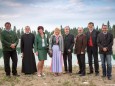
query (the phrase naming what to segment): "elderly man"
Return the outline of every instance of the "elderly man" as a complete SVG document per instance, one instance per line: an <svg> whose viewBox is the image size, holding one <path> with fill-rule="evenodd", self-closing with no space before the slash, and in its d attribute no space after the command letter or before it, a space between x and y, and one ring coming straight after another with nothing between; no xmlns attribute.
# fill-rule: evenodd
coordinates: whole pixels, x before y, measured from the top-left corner
<svg viewBox="0 0 115 86"><path fill-rule="evenodd" d="M98 43L100 56L102 64L102 72L103 76L101 77L106 77L107 75L108 79L108 80L112 80L111 79L112 74L111 76L112 68L111 59L112 51L113 39L113 35L110 33L108 31L107 25L103 25L102 27L102 31L98 36L98 42L97 40ZM106 69L106 64L104 63L107 63L107 67Z"/></svg>
<svg viewBox="0 0 115 86"><path fill-rule="evenodd" d="M67 25L64 29L65 34L64 34L63 38L64 36L64 52L63 56L64 62L65 72L63 73L70 73L71 76L72 70L72 54L74 43L74 37L71 33L70 35L70 27L68 26ZM67 59L68 61L68 67L67 64Z"/></svg>
<svg viewBox="0 0 115 86"><path fill-rule="evenodd" d="M10 77L10 71L11 73L10 66L10 56L12 60L12 70L13 76L19 76L17 73L17 60L18 62L17 56L16 47L18 43L18 38L15 32L11 30L11 23L10 22L6 22L5 25L5 30L2 31L1 35L1 39L3 51L4 64L4 68L6 73L6 76Z"/></svg>
<svg viewBox="0 0 115 86"><path fill-rule="evenodd" d="M31 33L30 28L31 27L27 26L25 28L25 35L24 33L21 37L21 45L22 59L22 72L26 74L35 74L33 73L37 72L36 65L35 57L33 51L34 42L35 38L34 34Z"/></svg>
<svg viewBox="0 0 115 86"><path fill-rule="evenodd" d="M87 44L86 36L87 35L83 34L83 28L82 27L78 27L78 35L76 36L75 47L75 51L74 51L76 55L77 53L77 57L79 66L79 72L76 74L80 74L80 76L85 76L86 72L85 71L85 51Z"/></svg>

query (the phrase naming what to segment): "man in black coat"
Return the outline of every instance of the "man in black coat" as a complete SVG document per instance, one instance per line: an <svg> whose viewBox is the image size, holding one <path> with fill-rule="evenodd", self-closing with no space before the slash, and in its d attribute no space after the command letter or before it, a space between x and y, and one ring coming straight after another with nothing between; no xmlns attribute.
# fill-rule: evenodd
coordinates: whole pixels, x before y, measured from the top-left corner
<svg viewBox="0 0 115 86"><path fill-rule="evenodd" d="M72 54L74 43L74 36L73 35L69 33L70 29L69 25L68 27L67 25L64 29L65 34L64 35L64 52L63 57L64 61L65 73L68 73L68 71L71 75L72 71ZM67 64L67 58L68 60L68 67Z"/></svg>
<svg viewBox="0 0 115 86"><path fill-rule="evenodd" d="M98 56L98 51L97 40L97 36L99 32L94 29L94 23L93 22L89 22L88 25L88 29L90 30L86 33L87 41L87 52L88 56L89 68L90 70L88 74L92 74L94 72L93 69L92 63L92 59L94 56L94 60L95 74L96 76L99 75L99 69Z"/></svg>
<svg viewBox="0 0 115 86"><path fill-rule="evenodd" d="M20 48L21 46L22 58L22 73L29 74L35 74L33 73L37 72L36 64L35 57L33 51L34 42L35 38L34 33L33 35L30 31L30 27L28 26L26 26L25 29L25 35L24 33L21 37L21 41L20 46L21 44Z"/></svg>
<svg viewBox="0 0 115 86"><path fill-rule="evenodd" d="M102 72L103 76L101 77L106 77L107 76L110 81L111 79L112 74L111 76L112 68L111 59L112 51L113 39L113 35L111 33L107 32L108 28L107 29L107 25L103 25L102 28L102 32L98 35L98 39L97 44L98 42L100 56L102 64ZM107 63L107 67L106 69L106 64L104 63Z"/></svg>

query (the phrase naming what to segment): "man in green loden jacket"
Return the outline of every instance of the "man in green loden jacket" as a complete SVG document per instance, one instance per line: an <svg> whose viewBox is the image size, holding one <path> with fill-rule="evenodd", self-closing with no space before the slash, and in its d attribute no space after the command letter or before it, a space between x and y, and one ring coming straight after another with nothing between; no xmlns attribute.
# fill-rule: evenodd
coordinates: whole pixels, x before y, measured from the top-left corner
<svg viewBox="0 0 115 86"><path fill-rule="evenodd" d="M17 73L17 60L18 62L17 56L16 47L18 43L18 38L15 32L11 30L11 23L10 22L6 22L5 25L5 30L2 31L1 36L2 50L3 48L2 52L3 51L4 64L4 68L6 73L6 76L10 77L10 71L11 73L10 66L10 56L12 60L12 72L13 76L19 76Z"/></svg>

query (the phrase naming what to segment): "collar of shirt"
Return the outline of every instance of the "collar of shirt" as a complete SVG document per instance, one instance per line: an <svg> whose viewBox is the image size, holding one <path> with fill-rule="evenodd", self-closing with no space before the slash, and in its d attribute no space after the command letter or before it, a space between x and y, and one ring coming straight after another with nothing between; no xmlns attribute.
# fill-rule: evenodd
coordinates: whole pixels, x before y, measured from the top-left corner
<svg viewBox="0 0 115 86"><path fill-rule="evenodd" d="M65 33L66 36L70 34L69 33Z"/></svg>
<svg viewBox="0 0 115 86"><path fill-rule="evenodd" d="M30 32L28 33L24 33L26 34L30 34Z"/></svg>
<svg viewBox="0 0 115 86"><path fill-rule="evenodd" d="M103 32L103 34L107 34L107 32Z"/></svg>
<svg viewBox="0 0 115 86"><path fill-rule="evenodd" d="M89 33L93 32L93 29L88 31L91 32Z"/></svg>
<svg viewBox="0 0 115 86"><path fill-rule="evenodd" d="M11 29L7 30L8 29L4 29L9 32L11 31Z"/></svg>

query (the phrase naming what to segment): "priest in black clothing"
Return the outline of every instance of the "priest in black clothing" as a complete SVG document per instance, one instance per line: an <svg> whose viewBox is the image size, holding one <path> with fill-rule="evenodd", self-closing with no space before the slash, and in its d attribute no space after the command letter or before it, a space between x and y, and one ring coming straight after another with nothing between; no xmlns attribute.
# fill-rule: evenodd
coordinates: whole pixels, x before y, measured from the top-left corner
<svg viewBox="0 0 115 86"><path fill-rule="evenodd" d="M34 41L35 37L34 34L30 33L30 28L31 27L27 26L25 28L25 35L24 33L21 37L21 46L22 60L22 73L29 74L35 74L33 73L37 72L36 64L35 57L33 51Z"/></svg>

